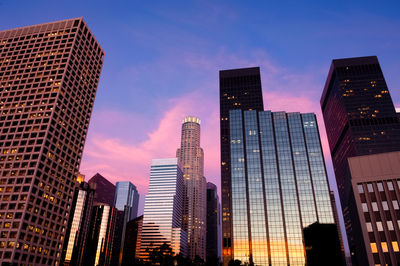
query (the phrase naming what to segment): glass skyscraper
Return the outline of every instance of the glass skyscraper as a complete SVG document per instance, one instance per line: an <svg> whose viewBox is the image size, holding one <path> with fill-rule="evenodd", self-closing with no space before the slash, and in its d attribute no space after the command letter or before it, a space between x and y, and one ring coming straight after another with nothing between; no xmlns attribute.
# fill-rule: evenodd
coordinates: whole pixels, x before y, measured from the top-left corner
<svg viewBox="0 0 400 266"><path fill-rule="evenodd" d="M233 259L238 259L244 262L251 262L257 265L305 265L305 251L302 233L302 229L315 222L324 223L334 223L327 176L324 161L315 114L286 113L282 112L230 110L229 114L231 187L232 207L231 215L232 223L232 235Z"/></svg>
<svg viewBox="0 0 400 266"><path fill-rule="evenodd" d="M139 194L137 190L135 185L128 181L123 181L125 182L117 182L116 185L115 198L115 202L114 206L117 210L122 211L124 211L126 207L125 208L126 205L129 212L128 218L128 221L133 219L137 217L138 204L139 200Z"/></svg>
<svg viewBox="0 0 400 266"><path fill-rule="evenodd" d="M153 159L151 167L150 180L148 193L145 200L144 214L139 259L148 259L149 253L152 249L157 248L165 243L171 246L174 253L177 254L181 253L186 257L187 247L187 233L182 228L183 198L184 187L183 178L183 174L177 158L169 158L165 159Z"/></svg>
<svg viewBox="0 0 400 266"><path fill-rule="evenodd" d="M125 239L126 226L128 222L136 217L138 207L139 195L135 186L131 182L127 181L117 182L116 185L114 205L117 211L117 215L114 235L112 257L111 264L116 265L121 265L122 263L124 247Z"/></svg>
<svg viewBox="0 0 400 266"><path fill-rule="evenodd" d="M259 67L225 70L219 71L220 85L220 132L221 166L221 182L222 214L223 250L223 259L224 265L227 265L232 258L233 254L232 231L232 222L231 218L232 202L231 194L232 183L231 176L229 126L229 110L235 109L248 110L264 110L261 83L260 71Z"/></svg>

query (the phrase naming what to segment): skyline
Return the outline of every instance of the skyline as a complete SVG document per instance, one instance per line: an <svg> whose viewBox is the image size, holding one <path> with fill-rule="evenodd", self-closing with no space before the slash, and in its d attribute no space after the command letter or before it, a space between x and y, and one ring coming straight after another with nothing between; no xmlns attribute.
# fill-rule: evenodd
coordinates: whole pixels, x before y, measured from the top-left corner
<svg viewBox="0 0 400 266"><path fill-rule="evenodd" d="M31 3L25 0L14 3L1 2L0 14L3 19L1 30L83 16L105 52L105 60L80 171L88 179L98 172L114 183L118 181L130 181L138 187L140 194L145 195L150 175L149 168L152 158L160 158L173 156L180 139L179 132L181 120L188 115L195 115L202 120L202 143L205 153L205 177L220 188L218 124L218 70L245 67L260 66L261 70L265 110L282 111L317 112L330 181L334 180L319 103L331 59L369 55L377 55L396 107L400 102L400 77L396 75L400 65L399 37L392 34L400 25L400 19L396 17L397 4L393 1L383 7L366 1L360 10L353 12L357 4L342 3L331 7L318 2L309 10L294 3L283 13L277 10L283 6L254 5L246 8L237 3L215 5L209 2L200 7L199 1L193 8L185 5L177 12L175 3L160 3L156 7L140 3L104 7L104 1L97 6L82 3L78 12L70 2L64 2L56 7L49 7L51 2ZM281 18L279 25L272 25L272 20ZM38 12L36 17L32 16L37 10L46 10L45 14ZM142 213L144 196L139 209ZM294 14L297 9L305 15ZM10 12L17 7L21 12ZM315 16L309 16L317 11L321 13ZM302 34L310 37L299 39ZM151 79L157 75L157 81Z"/></svg>

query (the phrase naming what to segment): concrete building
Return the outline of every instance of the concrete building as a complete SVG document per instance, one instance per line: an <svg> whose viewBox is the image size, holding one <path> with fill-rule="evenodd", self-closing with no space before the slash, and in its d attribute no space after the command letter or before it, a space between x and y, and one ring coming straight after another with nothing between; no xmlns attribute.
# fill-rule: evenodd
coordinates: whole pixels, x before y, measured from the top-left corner
<svg viewBox="0 0 400 266"><path fill-rule="evenodd" d="M351 157L348 159L351 178L351 182L356 206L361 227L361 235L359 237L363 242L367 256L366 258L368 265L398 265L400 262L400 191L400 151L393 152Z"/></svg>
<svg viewBox="0 0 400 266"><path fill-rule="evenodd" d="M205 261L206 257L206 180L204 176L204 155L203 150L200 146L200 119L192 116L187 116L182 122L181 146L177 151L177 157L183 168L183 178L185 187L184 194L183 224L183 228L188 234L188 253L190 258L193 259L197 255Z"/></svg>
<svg viewBox="0 0 400 266"><path fill-rule="evenodd" d="M104 57L104 52L82 18L78 18L2 31L0 33L0 194L3 200L0 206L2 220L0 238L0 262L15 264L55 265L60 263L67 223L70 215L72 199L77 184L76 179L80 164Z"/></svg>

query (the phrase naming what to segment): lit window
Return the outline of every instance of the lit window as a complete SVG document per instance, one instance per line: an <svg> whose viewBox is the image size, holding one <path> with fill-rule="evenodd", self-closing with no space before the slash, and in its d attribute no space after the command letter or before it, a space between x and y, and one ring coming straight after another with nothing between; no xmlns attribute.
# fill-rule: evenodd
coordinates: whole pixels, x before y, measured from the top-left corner
<svg viewBox="0 0 400 266"><path fill-rule="evenodd" d="M392 245L394 252L399 252L399 248L398 243L397 241L394 241L393 240Z"/></svg>
<svg viewBox="0 0 400 266"><path fill-rule="evenodd" d="M383 252L388 252L388 250L387 243L385 242L381 242L381 245Z"/></svg>
<svg viewBox="0 0 400 266"><path fill-rule="evenodd" d="M368 208L367 203L362 203L362 206L363 212L368 212Z"/></svg>
<svg viewBox="0 0 400 266"><path fill-rule="evenodd" d="M364 193L363 185L362 184L358 184L358 192L360 193Z"/></svg>
<svg viewBox="0 0 400 266"><path fill-rule="evenodd" d="M373 254L374 253L378 253L377 247L376 243L370 243L371 249Z"/></svg>
<svg viewBox="0 0 400 266"><path fill-rule="evenodd" d="M373 189L373 185L370 183L367 184L368 192L373 192L374 190Z"/></svg>
<svg viewBox="0 0 400 266"><path fill-rule="evenodd" d="M389 230L392 231L394 230L393 222L391 221L387 221L387 225Z"/></svg>
<svg viewBox="0 0 400 266"><path fill-rule="evenodd" d="M389 210L387 201L382 201L382 205L384 210Z"/></svg>
<svg viewBox="0 0 400 266"><path fill-rule="evenodd" d="M372 207L373 211L378 211L378 206L376 202L372 202Z"/></svg>
<svg viewBox="0 0 400 266"><path fill-rule="evenodd" d="M394 190L393 183L390 181L388 181L387 184L389 190L392 191Z"/></svg>
<svg viewBox="0 0 400 266"><path fill-rule="evenodd" d="M369 232L373 232L372 226L373 225L369 222L366 223L367 231Z"/></svg>
<svg viewBox="0 0 400 266"><path fill-rule="evenodd" d="M380 182L378 182L377 185L378 189L380 192L384 191L383 184Z"/></svg>
<svg viewBox="0 0 400 266"><path fill-rule="evenodd" d="M378 231L383 231L383 229L382 222L378 222L376 223Z"/></svg>

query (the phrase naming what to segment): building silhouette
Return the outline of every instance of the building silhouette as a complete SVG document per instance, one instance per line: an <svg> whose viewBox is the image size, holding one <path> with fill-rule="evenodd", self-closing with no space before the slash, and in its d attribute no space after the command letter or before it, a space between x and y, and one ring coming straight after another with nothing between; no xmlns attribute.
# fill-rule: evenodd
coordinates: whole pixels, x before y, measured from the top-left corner
<svg viewBox="0 0 400 266"><path fill-rule="evenodd" d="M0 237L0 242L5 244L1 249L0 261L4 263L53 265L60 263L61 256L72 199L77 184L76 179L78 172L104 57L104 52L82 18L78 18L8 30L0 31L0 155L0 184L2 188L0 193L3 200L0 207L5 216Z"/></svg>
<svg viewBox="0 0 400 266"><path fill-rule="evenodd" d="M182 122L181 146L177 151L177 157L182 168L183 172L184 188L183 223L182 227L188 234L188 254L191 259L194 259L196 255L205 260L206 258L206 203L207 198L206 191L206 180L204 176L204 155L203 150L200 146L200 119L192 116L187 116Z"/></svg>
<svg viewBox="0 0 400 266"><path fill-rule="evenodd" d="M207 182L207 223L206 246L207 262L211 259L215 259L222 260L221 247L221 215L220 204L218 195L217 186L211 182Z"/></svg>
<svg viewBox="0 0 400 266"><path fill-rule="evenodd" d="M231 214L232 210L231 187L232 189L230 154L229 125L229 110L233 109L252 110L264 111L261 83L260 70L258 66L251 68L247 68L227 70L223 70L219 72L220 90L219 94L220 100L220 138L221 160L221 190L222 206L223 258L224 265L227 265L229 261L233 258L232 225L232 219Z"/></svg>
<svg viewBox="0 0 400 266"><path fill-rule="evenodd" d="M352 261L354 265L366 265L369 251L366 247L361 228L360 219L355 201L354 194L348 162L349 157L380 153L400 150L400 124L380 66L376 56L341 59L333 60L330 68L321 99L321 106L328 138L340 199Z"/></svg>

